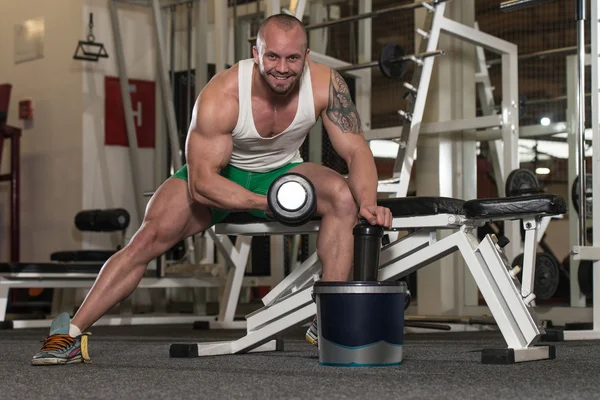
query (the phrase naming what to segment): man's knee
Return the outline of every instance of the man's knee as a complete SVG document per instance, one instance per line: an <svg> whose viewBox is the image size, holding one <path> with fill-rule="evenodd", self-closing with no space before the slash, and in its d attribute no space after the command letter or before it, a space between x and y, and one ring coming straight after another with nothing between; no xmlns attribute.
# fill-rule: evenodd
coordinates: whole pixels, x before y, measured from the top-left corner
<svg viewBox="0 0 600 400"><path fill-rule="evenodd" d="M330 187L331 191L331 197L330 212L342 216L350 218L351 217L355 217L358 211L357 204L347 183L342 177L332 182Z"/></svg>
<svg viewBox="0 0 600 400"><path fill-rule="evenodd" d="M150 221L144 221L142 225L132 238L127 247L127 251L131 253L135 256L146 254L148 254L147 257L154 257L153 253L157 250L158 247L164 247L159 244L165 241L164 234L165 231L161 229L158 223L152 220Z"/></svg>

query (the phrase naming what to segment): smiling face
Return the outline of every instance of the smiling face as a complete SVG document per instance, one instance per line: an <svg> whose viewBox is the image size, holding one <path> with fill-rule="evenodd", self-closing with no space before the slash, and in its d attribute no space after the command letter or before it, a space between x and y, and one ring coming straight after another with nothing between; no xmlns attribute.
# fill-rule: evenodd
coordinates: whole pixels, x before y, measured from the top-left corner
<svg viewBox="0 0 600 400"><path fill-rule="evenodd" d="M276 21L268 21L261 29L257 37L257 42L253 49L254 60L259 67L261 77L273 93L280 95L288 94L295 86L302 74L306 58L308 54L306 33L297 20L287 25L280 24Z"/></svg>

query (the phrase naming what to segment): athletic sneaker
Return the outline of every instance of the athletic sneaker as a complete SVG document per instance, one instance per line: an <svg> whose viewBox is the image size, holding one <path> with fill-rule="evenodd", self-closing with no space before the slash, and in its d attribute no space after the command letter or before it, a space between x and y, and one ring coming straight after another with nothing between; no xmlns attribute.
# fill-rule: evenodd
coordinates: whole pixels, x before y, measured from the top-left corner
<svg viewBox="0 0 600 400"><path fill-rule="evenodd" d="M315 346L318 346L318 334L317 317L315 317L309 328L306 333L306 340L310 343Z"/></svg>
<svg viewBox="0 0 600 400"><path fill-rule="evenodd" d="M91 362L88 352L88 337L89 333L84 333L74 338L69 335L70 321L70 316L66 313L62 313L55 318L51 325L49 336L44 339L42 347L38 353L34 355L31 361L32 365L52 365L78 363L82 362L87 363Z"/></svg>

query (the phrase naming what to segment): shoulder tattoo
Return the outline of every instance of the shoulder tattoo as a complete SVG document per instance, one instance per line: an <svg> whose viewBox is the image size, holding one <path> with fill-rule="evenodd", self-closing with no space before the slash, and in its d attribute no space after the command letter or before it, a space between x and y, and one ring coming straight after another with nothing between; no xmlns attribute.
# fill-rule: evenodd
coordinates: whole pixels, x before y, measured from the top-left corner
<svg viewBox="0 0 600 400"><path fill-rule="evenodd" d="M326 114L331 121L341 129L343 133L362 134L362 127L360 117L356 108L351 98L348 86L340 74L336 71L332 69L330 73L329 94L328 105Z"/></svg>

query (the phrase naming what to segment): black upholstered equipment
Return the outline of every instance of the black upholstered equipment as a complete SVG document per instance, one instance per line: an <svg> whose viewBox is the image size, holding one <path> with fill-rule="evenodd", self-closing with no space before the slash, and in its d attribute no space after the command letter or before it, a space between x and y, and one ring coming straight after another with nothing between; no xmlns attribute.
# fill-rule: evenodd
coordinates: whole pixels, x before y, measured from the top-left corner
<svg viewBox="0 0 600 400"><path fill-rule="evenodd" d="M443 197L414 197L379 199L377 204L389 208L395 218L447 214L463 215L471 219L486 219L490 218L501 219L520 219L526 216L533 215L548 216L564 214L567 210L566 201L560 196L547 194L486 199L479 199L466 201L458 199ZM244 212L236 212L228 215L221 223L240 224L274 222L269 220L256 217ZM312 219L319 220L319 216Z"/></svg>
<svg viewBox="0 0 600 400"><path fill-rule="evenodd" d="M486 219L490 218L495 219L520 219L531 215L550 216L563 214L567 212L566 200L559 196L547 194L549 195L537 195L471 200L464 203L463 207L466 218Z"/></svg>
<svg viewBox="0 0 600 400"><path fill-rule="evenodd" d="M100 232L124 232L130 224L130 215L127 210L119 207L114 209L102 209L84 210L77 213L74 220L75 225L79 231ZM110 250L70 250L53 252L50 257L51 261L69 263L85 262L96 263L103 263L109 259L118 249Z"/></svg>

